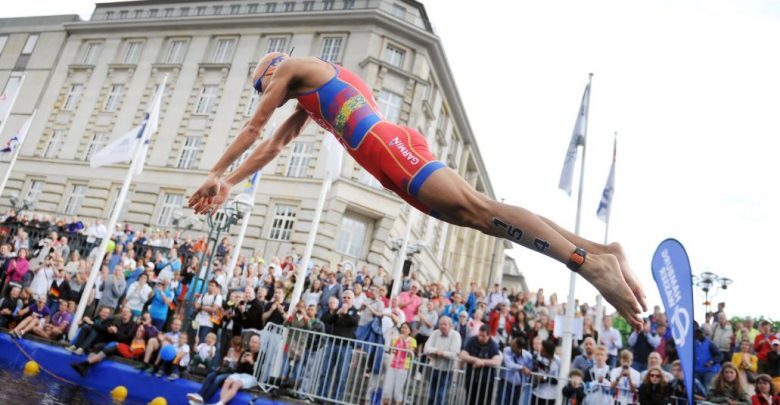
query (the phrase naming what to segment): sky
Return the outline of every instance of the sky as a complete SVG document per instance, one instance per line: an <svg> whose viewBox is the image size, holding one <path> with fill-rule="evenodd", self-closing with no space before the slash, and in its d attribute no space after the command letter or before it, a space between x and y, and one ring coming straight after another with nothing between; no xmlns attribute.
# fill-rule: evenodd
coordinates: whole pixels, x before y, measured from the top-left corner
<svg viewBox="0 0 780 405"><path fill-rule="evenodd" d="M709 271L735 280L727 290L718 291L712 302L726 301L729 316L762 315L780 320L780 306L777 299L780 265L771 258L780 241L776 235L780 220L778 112L780 108L780 2L751 0L647 0L639 3L616 0L569 1L480 1L424 0L427 12L442 42L497 198L519 205L550 218L573 230L577 201L556 187L588 74L593 73L581 226L582 236L598 241L604 240L604 225L595 214L611 163L613 134L618 133L616 183L608 239L622 243L652 305L661 303L649 266L654 250L663 239L676 238L687 248L694 274ZM515 258L530 288L556 292L562 302L567 297L569 272L563 265L517 246L508 253ZM3 5L0 17L74 13L88 19L94 2L81 0L30 0ZM582 280L578 280L576 296L593 304L596 291ZM694 291L697 319L702 313L703 294Z"/></svg>

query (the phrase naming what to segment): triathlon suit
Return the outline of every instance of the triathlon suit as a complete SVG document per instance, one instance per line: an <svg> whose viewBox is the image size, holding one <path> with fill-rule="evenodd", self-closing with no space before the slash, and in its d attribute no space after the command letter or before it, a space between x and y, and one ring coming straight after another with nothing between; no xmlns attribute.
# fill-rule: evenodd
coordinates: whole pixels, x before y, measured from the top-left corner
<svg viewBox="0 0 780 405"><path fill-rule="evenodd" d="M394 192L411 205L423 212L436 217L436 213L417 199L420 188L431 174L444 166L430 151L425 138L413 129L397 125L384 119L369 88L357 75L338 65L331 64L335 71L334 77L315 90L297 95L298 102L319 125L333 134L357 162L370 173L386 188Z"/></svg>

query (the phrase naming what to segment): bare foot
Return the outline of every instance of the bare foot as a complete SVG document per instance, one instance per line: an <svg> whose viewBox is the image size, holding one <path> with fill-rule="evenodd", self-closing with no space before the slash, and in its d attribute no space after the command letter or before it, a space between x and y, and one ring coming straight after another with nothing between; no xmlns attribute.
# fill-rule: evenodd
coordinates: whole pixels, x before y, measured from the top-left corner
<svg viewBox="0 0 780 405"><path fill-rule="evenodd" d="M641 310L636 298L625 278L621 269L618 258L611 254L589 254L579 273L599 291L602 295L629 323L632 327L641 329L644 324L640 315Z"/></svg>
<svg viewBox="0 0 780 405"><path fill-rule="evenodd" d="M614 242L607 245L606 247L609 253L613 254L618 260L621 271L626 282L644 311L647 312L646 296L641 285L637 280L629 265L622 247L619 243Z"/></svg>

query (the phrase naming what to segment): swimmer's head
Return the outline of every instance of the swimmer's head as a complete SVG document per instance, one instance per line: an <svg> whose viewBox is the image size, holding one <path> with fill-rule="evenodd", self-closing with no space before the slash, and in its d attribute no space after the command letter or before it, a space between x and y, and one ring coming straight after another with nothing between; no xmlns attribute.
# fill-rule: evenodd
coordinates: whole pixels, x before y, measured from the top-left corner
<svg viewBox="0 0 780 405"><path fill-rule="evenodd" d="M253 86L259 93L263 93L263 88L267 86L267 84L279 64L289 58L288 54L280 52L272 52L265 55L258 63L253 73L252 78Z"/></svg>

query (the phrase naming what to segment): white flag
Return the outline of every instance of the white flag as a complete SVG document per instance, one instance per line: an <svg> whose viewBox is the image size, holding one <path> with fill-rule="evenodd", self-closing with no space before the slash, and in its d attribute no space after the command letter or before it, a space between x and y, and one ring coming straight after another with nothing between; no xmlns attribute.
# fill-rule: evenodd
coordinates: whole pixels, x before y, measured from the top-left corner
<svg viewBox="0 0 780 405"><path fill-rule="evenodd" d="M596 215L601 221L607 222L610 215L612 200L614 194L614 190L616 158L616 139L613 151L613 160L606 184L604 189L602 195Z"/></svg>
<svg viewBox="0 0 780 405"><path fill-rule="evenodd" d="M572 135L567 151L559 182L559 188L564 191L569 195L571 195L574 170L577 160L577 154L578 146L585 144L586 128L587 124L589 103L590 84L589 82L585 89L582 99L581 104Z"/></svg>
<svg viewBox="0 0 780 405"><path fill-rule="evenodd" d="M131 161L137 144L141 139L139 135L141 129L141 125L139 125L109 144L99 151L95 152L90 160L90 167L94 168L106 165Z"/></svg>
<svg viewBox="0 0 780 405"><path fill-rule="evenodd" d="M33 118L34 114L27 119L18 132L13 136L11 138L4 147L0 149L0 154L13 153L23 142L32 123Z"/></svg>
<svg viewBox="0 0 780 405"><path fill-rule="evenodd" d="M140 156L140 160L135 169L135 175L142 173L145 162L145 160L151 140L151 136L158 130L161 104L167 81L168 76L166 74L155 96L148 112L149 116L142 136L144 144L143 149Z"/></svg>
<svg viewBox="0 0 780 405"><path fill-rule="evenodd" d="M331 136L326 135L325 141L323 141L325 149L328 156L327 161L326 179L333 181L337 179L341 176L341 168L343 156L343 148L335 137L335 134Z"/></svg>

